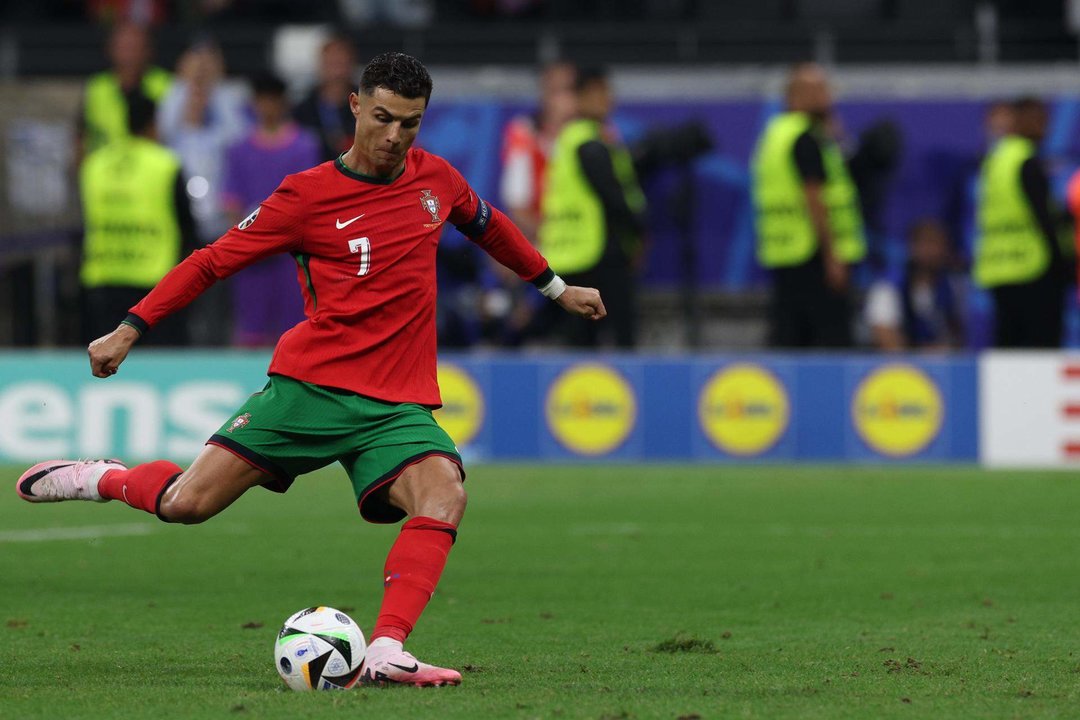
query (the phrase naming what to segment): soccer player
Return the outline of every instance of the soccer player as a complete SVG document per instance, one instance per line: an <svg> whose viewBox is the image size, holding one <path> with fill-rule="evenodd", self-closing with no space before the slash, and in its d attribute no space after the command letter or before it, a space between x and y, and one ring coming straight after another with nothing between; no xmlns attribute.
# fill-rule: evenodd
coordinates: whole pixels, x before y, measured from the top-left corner
<svg viewBox="0 0 1080 720"><path fill-rule="evenodd" d="M352 481L361 517L374 523L393 523L408 517L385 562L383 600L364 662L361 681L368 684L400 683L424 686L460 683L460 673L418 661L402 647L436 587L466 506L461 458L449 436L437 425L430 410L441 404L436 375L435 260L439 235L447 221L570 313L596 321L607 314L596 289L566 286L513 223L479 197L448 162L413 146L433 88L429 73L415 57L389 52L370 61L350 102L356 121L353 147L336 159L289 177L255 211L214 243L193 253L162 279L113 332L92 342L88 349L92 372L101 379L114 375L140 336L218 280L275 253L290 252L296 259L307 319L281 336L268 371L269 382L221 426L189 469L161 460L128 468L118 461L47 461L30 468L17 482L18 495L31 502L119 500L169 522L200 523L220 512L253 486L284 492L297 476L339 461Z"/></svg>

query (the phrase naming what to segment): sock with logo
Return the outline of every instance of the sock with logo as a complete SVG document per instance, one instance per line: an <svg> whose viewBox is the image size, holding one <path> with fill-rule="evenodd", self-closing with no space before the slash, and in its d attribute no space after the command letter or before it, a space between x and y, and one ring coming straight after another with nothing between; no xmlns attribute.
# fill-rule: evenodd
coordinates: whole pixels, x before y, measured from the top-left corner
<svg viewBox="0 0 1080 720"><path fill-rule="evenodd" d="M179 476L184 471L181 467L169 461L160 460L135 466L127 470L110 470L103 475L98 484L98 491L103 498L122 501L134 508L143 510L159 517L158 508L165 491Z"/></svg>
<svg viewBox="0 0 1080 720"><path fill-rule="evenodd" d="M411 519L403 525L400 534L389 552L384 569L384 596L376 624L371 636L372 642L380 638L389 638L400 643L404 642L431 598L444 568L451 547L456 539L456 526L432 518L419 516Z"/></svg>

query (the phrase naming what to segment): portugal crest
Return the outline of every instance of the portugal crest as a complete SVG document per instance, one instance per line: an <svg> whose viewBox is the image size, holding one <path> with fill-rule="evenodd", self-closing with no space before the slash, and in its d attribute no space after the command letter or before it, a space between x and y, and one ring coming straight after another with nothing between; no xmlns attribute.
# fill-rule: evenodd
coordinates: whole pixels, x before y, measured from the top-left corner
<svg viewBox="0 0 1080 720"><path fill-rule="evenodd" d="M432 223L438 223L443 222L439 216L441 205L438 197L432 195L431 189L423 189L420 201L422 206L427 212L431 214L432 219Z"/></svg>
<svg viewBox="0 0 1080 720"><path fill-rule="evenodd" d="M244 413L233 420L229 428L227 428L227 432L231 433L235 430L239 429L249 424L251 417L251 413Z"/></svg>

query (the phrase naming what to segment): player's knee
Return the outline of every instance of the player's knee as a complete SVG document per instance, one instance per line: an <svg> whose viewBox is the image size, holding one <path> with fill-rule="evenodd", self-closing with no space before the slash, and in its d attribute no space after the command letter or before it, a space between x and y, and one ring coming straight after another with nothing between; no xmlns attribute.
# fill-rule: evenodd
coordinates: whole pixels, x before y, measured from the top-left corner
<svg viewBox="0 0 1080 720"><path fill-rule="evenodd" d="M212 517L216 513L203 498L186 493L171 493L167 491L158 506L158 514L169 522L185 524L198 524Z"/></svg>
<svg viewBox="0 0 1080 720"><path fill-rule="evenodd" d="M464 513L467 503L467 494L459 474L453 481L447 484L445 488L445 504L459 516Z"/></svg>
<svg viewBox="0 0 1080 720"><path fill-rule="evenodd" d="M426 492L418 505L416 514L456 525L460 523L467 504L467 496L459 475L450 482L440 483L436 486L432 487Z"/></svg>

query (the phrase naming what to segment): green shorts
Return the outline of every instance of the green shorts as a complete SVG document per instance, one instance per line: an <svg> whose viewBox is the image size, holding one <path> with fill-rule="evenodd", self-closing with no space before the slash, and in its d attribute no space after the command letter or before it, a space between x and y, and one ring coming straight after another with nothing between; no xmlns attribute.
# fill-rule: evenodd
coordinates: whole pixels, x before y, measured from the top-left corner
<svg viewBox="0 0 1080 720"><path fill-rule="evenodd" d="M278 492L285 492L296 477L339 461L350 477L361 515L372 523L393 523L405 517L404 512L388 503L386 489L406 468L430 456L444 456L462 468L462 461L454 443L434 419L430 408L414 403L386 403L346 391L316 385L274 374L262 391L254 394L207 442L231 451L254 467L274 477L265 487Z"/></svg>

